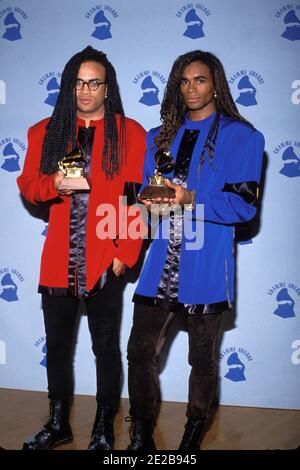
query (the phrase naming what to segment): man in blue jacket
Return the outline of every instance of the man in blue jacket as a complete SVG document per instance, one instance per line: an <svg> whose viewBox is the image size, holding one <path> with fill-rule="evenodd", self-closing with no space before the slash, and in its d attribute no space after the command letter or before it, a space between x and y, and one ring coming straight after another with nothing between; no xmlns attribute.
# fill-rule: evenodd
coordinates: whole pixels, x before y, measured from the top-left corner
<svg viewBox="0 0 300 470"><path fill-rule="evenodd" d="M174 196L170 198L143 200L150 213L159 207L161 214L159 231L166 220L169 224L169 238L157 235L154 239L133 298L135 305L133 324L128 346L130 413L132 421L130 450L154 450L155 446L152 434L159 393L158 368L158 357L164 342L168 328L175 315L186 315L189 340L189 363L191 367L187 413L187 421L179 450L194 450L198 449L216 387L218 371L215 352L221 313L231 308L234 297L234 265L233 248L235 224L249 221L256 213L256 207L264 147L264 136L240 115L231 95L223 67L219 59L210 53L199 51L193 51L179 57L175 62L170 74L161 109L162 126L148 132L143 188L147 186L149 177L153 176L156 165L155 155L159 152L169 152L175 162L173 171L167 174L167 185L174 189ZM186 228L190 224L196 237L203 233L203 244L191 243ZM168 217L163 213L166 208L170 209ZM179 214L178 207L183 208Z"/></svg>

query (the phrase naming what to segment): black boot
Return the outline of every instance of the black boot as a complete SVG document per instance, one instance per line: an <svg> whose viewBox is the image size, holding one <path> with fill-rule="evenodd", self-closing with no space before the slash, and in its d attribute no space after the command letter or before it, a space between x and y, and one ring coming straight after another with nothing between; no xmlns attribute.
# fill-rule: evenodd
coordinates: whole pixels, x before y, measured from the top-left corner
<svg viewBox="0 0 300 470"><path fill-rule="evenodd" d="M36 434L28 438L23 445L23 450L49 450L60 444L68 442L73 439L72 433L69 422L69 409L70 407L69 400L53 400L50 401L50 416L46 425Z"/></svg>
<svg viewBox="0 0 300 470"><path fill-rule="evenodd" d="M190 419L189 418L185 426L185 428L184 435L183 435L181 443L178 450L182 451L199 450L199 443L200 439L204 426L205 422L203 421L198 420L194 421Z"/></svg>
<svg viewBox="0 0 300 470"><path fill-rule="evenodd" d="M91 438L88 448L88 450L93 450L108 451L113 450L114 446L114 430L113 426L114 412L113 408L109 406L102 406L98 405L97 412L95 420L93 427Z"/></svg>
<svg viewBox="0 0 300 470"><path fill-rule="evenodd" d="M154 440L152 436L153 428L153 423L152 419L143 420L139 420L131 419L132 423L129 431L130 435L131 442L127 449L133 451L152 451L156 450L156 446Z"/></svg>

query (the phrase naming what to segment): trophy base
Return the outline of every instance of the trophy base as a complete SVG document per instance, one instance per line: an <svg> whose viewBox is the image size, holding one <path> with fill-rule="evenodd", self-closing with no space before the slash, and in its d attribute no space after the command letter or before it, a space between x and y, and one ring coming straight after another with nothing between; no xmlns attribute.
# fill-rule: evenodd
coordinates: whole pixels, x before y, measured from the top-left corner
<svg viewBox="0 0 300 470"><path fill-rule="evenodd" d="M91 187L86 177L83 176L79 177L70 177L66 176L63 180L59 188L59 190L63 190L78 191L90 191Z"/></svg>
<svg viewBox="0 0 300 470"><path fill-rule="evenodd" d="M138 195L138 200L148 199L167 198L174 198L175 194L175 193L174 189L167 186L148 186L143 189L143 191Z"/></svg>

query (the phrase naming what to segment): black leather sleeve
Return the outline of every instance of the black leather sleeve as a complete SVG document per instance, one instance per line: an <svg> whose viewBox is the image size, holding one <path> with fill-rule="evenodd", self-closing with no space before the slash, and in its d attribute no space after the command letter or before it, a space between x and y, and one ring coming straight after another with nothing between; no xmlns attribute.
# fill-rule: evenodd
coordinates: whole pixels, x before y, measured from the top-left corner
<svg viewBox="0 0 300 470"><path fill-rule="evenodd" d="M123 196L126 196L127 198L127 206L130 206L137 203L137 196L139 192L141 185L140 183L130 182L125 182L124 185Z"/></svg>
<svg viewBox="0 0 300 470"><path fill-rule="evenodd" d="M243 198L245 202L254 206L256 206L257 203L259 190L258 183L254 181L248 181L250 182L232 183L226 183L223 188L221 192L231 192L236 194Z"/></svg>

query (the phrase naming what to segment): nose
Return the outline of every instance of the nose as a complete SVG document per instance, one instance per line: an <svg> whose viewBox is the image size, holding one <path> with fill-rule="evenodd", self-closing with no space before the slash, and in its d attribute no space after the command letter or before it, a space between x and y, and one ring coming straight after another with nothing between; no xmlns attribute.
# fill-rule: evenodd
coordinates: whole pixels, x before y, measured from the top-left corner
<svg viewBox="0 0 300 470"><path fill-rule="evenodd" d="M192 79L188 84L188 89L186 90L190 93L194 91L195 89L195 83Z"/></svg>
<svg viewBox="0 0 300 470"><path fill-rule="evenodd" d="M90 92L90 91L89 87L88 82L84 82L83 85L82 90L81 88L81 93L82 93L86 94Z"/></svg>

